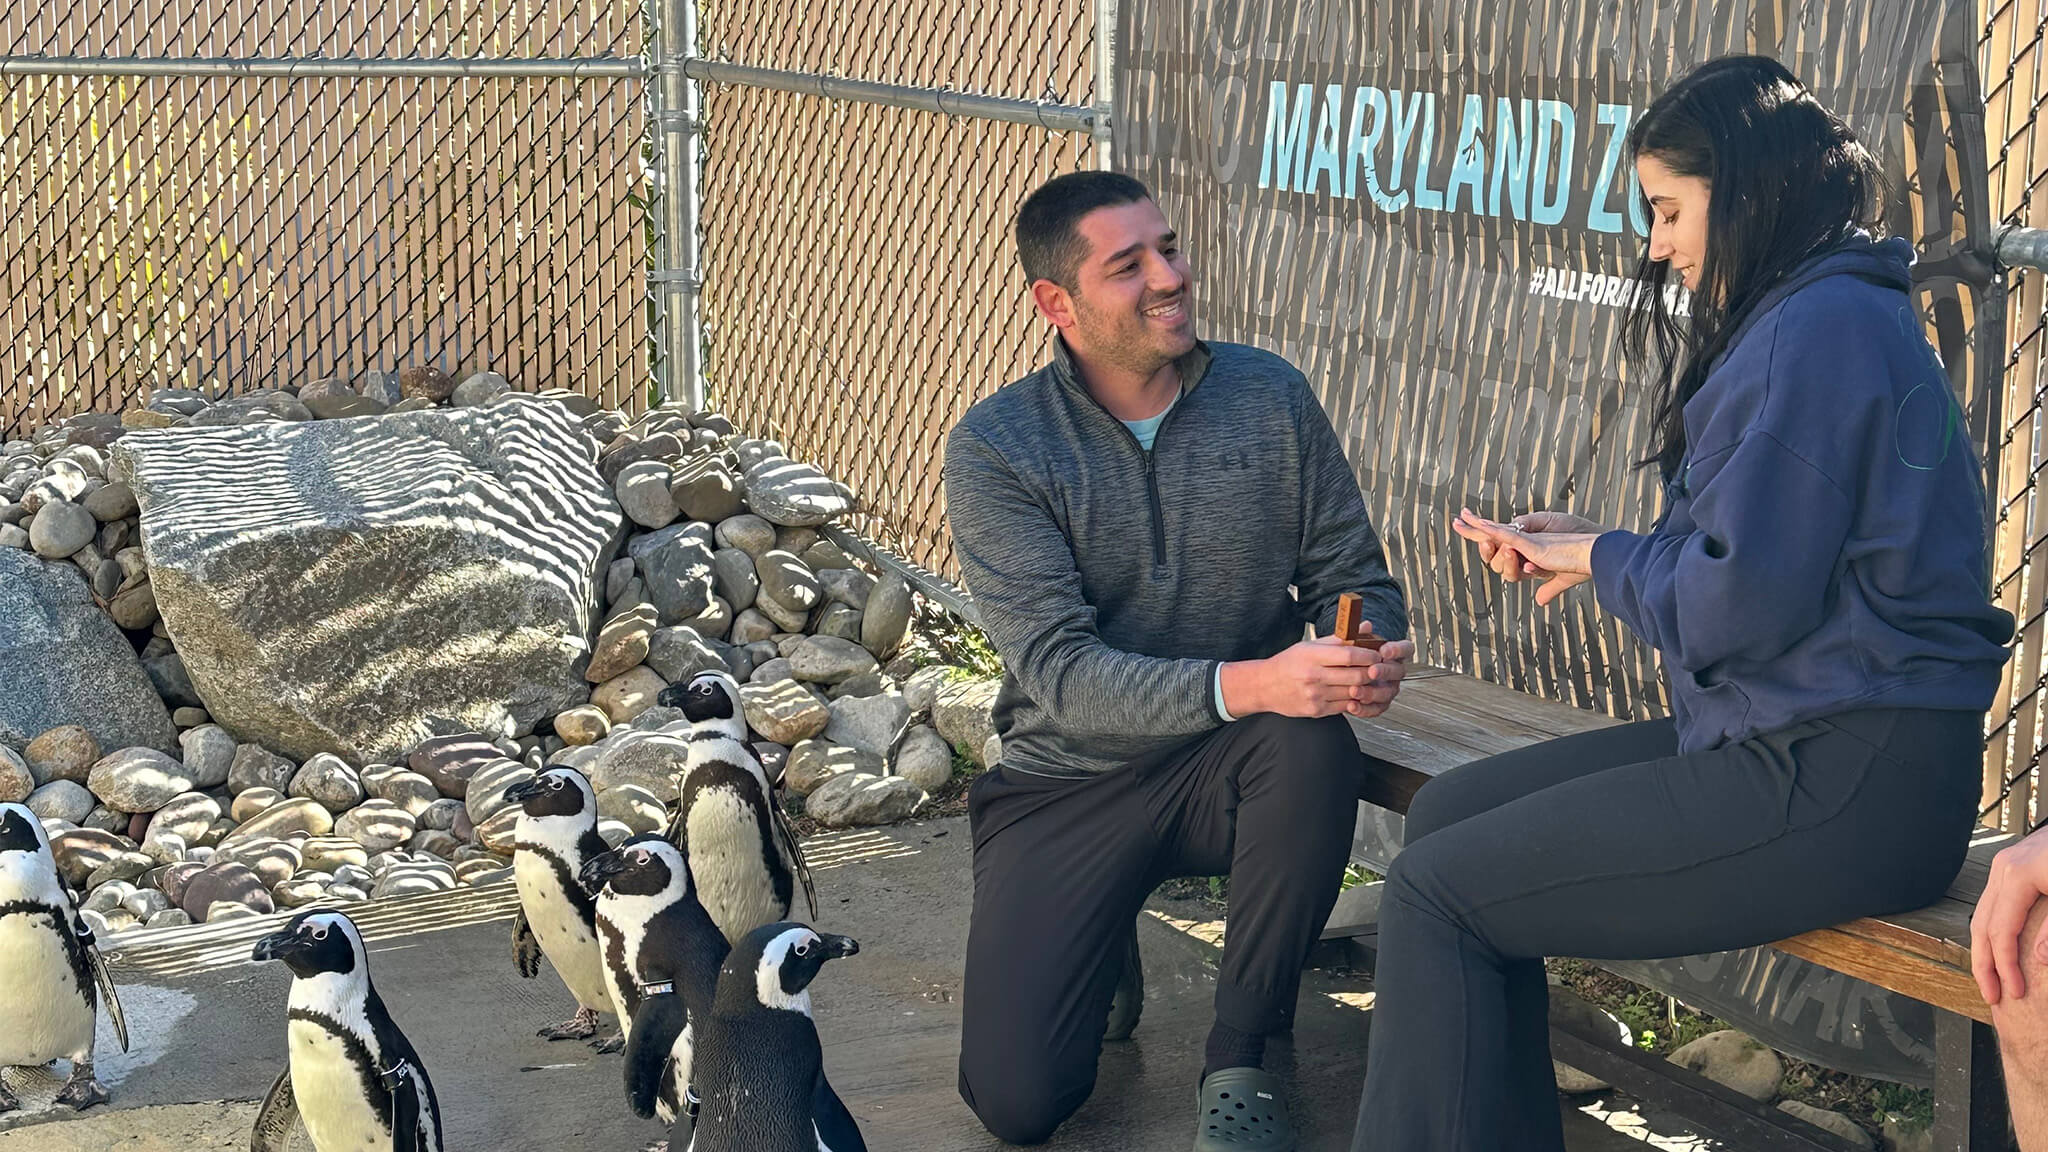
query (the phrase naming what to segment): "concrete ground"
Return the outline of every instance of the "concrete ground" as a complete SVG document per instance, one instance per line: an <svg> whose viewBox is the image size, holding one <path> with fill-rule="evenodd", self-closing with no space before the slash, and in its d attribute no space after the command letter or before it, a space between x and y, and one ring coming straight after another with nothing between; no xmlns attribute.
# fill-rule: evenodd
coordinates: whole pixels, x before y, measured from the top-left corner
<svg viewBox="0 0 2048 1152"><path fill-rule="evenodd" d="M806 847L818 872L821 927L858 938L860 955L827 967L813 988L829 1073L876 1151L987 1152L1006 1147L983 1133L953 1090L969 891L967 829L956 819L816 837ZM518 979L510 958L508 892L452 894L365 916L376 985L424 1058L440 1096L451 1149L635 1149L665 1134L625 1109L618 1056L598 1056L585 1044L541 1042L532 1032L573 1012L573 1001L549 972L531 982ZM28 1108L1 1122L0 1152L173 1152L246 1147L255 1105L285 1062L283 1004L289 977L280 966L240 962L271 921L245 921L190 931L167 942L120 942L115 959L134 1043L126 1056L103 1034L99 1071L114 1104L77 1116L43 1110L57 1083L39 1071L11 1070L6 1077ZM1193 1140L1192 1092L1210 1012L1219 925L1161 901L1143 927L1148 1003L1135 1041L1106 1049L1096 1095L1050 1145L1075 1152L1180 1152ZM1307 974L1295 1034L1270 1048L1269 1064L1291 1079L1303 1152L1342 1152L1350 1147L1371 991L1365 979L1340 969ZM1644 1116L1623 1099L1561 1101L1572 1152L1709 1148L1666 1118Z"/></svg>

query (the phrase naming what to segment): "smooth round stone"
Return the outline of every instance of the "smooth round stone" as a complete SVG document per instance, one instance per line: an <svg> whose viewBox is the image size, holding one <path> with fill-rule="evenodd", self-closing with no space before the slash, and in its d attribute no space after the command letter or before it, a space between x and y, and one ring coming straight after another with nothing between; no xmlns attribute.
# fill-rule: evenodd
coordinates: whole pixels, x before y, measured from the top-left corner
<svg viewBox="0 0 2048 1152"><path fill-rule="evenodd" d="M124 898L121 906L132 915L145 922L158 913L168 910L171 906L169 898L160 891L149 889L140 889Z"/></svg>
<svg viewBox="0 0 2048 1152"><path fill-rule="evenodd" d="M457 407L474 407L486 404L495 398L512 391L512 386L502 374L492 371L474 373L456 386L450 397L451 405Z"/></svg>
<svg viewBox="0 0 2048 1152"><path fill-rule="evenodd" d="M155 749L131 746L109 754L96 763L89 774L87 786L108 808L125 813L153 813L178 795L195 790L195 781L180 762Z"/></svg>
<svg viewBox="0 0 2048 1152"><path fill-rule="evenodd" d="M256 744L242 744L236 750L227 782L229 790L239 795L251 789L262 788L272 789L281 795L288 789L298 769L296 764Z"/></svg>
<svg viewBox="0 0 2048 1152"><path fill-rule="evenodd" d="M877 581L866 573L850 567L829 567L817 570L818 581L828 599L842 605L856 609L864 609Z"/></svg>
<svg viewBox="0 0 2048 1152"><path fill-rule="evenodd" d="M45 503L29 524L30 546L37 554L47 560L66 559L94 541L98 532L98 522L84 507L62 500Z"/></svg>
<svg viewBox="0 0 2048 1152"><path fill-rule="evenodd" d="M187 730L179 737L185 767L197 789L218 788L228 782L239 746L233 737L220 727L209 724Z"/></svg>
<svg viewBox="0 0 2048 1152"><path fill-rule="evenodd" d="M621 511L643 529L658 530L674 522L680 512L670 487L671 471L667 464L652 460L642 460L627 465L619 473L615 491Z"/></svg>
<svg viewBox="0 0 2048 1152"><path fill-rule="evenodd" d="M191 916L180 908L170 908L154 914L145 921L144 928L155 929L174 928L188 926L193 923Z"/></svg>
<svg viewBox="0 0 2048 1152"><path fill-rule="evenodd" d="M833 636L811 636L796 645L789 658L795 678L809 682L832 685L865 672L878 670L879 664L873 654L857 643Z"/></svg>
<svg viewBox="0 0 2048 1152"><path fill-rule="evenodd" d="M453 890L457 885L452 867L447 867L445 871L428 870L420 867L403 867L393 869L380 878L370 895L374 900L417 895Z"/></svg>
<svg viewBox="0 0 2048 1152"><path fill-rule="evenodd" d="M363 802L366 795L357 772L338 757L323 753L310 758L294 777L288 792L292 796L309 798L317 801L331 813L339 815Z"/></svg>
<svg viewBox="0 0 2048 1152"><path fill-rule="evenodd" d="M366 864L346 864L336 869L333 873L335 884L352 885L366 890L374 884L374 875Z"/></svg>
<svg viewBox="0 0 2048 1152"><path fill-rule="evenodd" d="M410 840L416 830L415 818L409 812L388 801L370 800L343 814L336 822L335 831L337 836L346 837L362 845L368 852L377 852L400 846Z"/></svg>
<svg viewBox="0 0 2048 1152"><path fill-rule="evenodd" d="M809 551L820 540L820 535L816 528L808 526L779 526L777 533L776 548L800 557Z"/></svg>
<svg viewBox="0 0 2048 1152"><path fill-rule="evenodd" d="M93 911L103 914L122 906L122 902L137 891L134 885L121 880L111 880L95 885L80 907L84 910Z"/></svg>
<svg viewBox="0 0 2048 1152"><path fill-rule="evenodd" d="M84 727L68 725L48 730L30 741L23 751L23 758L43 782L62 780L85 784L93 766L103 755L97 742Z"/></svg>
<svg viewBox="0 0 2048 1152"><path fill-rule="evenodd" d="M100 829L83 827L59 833L50 837L53 854L60 875L74 888L82 888L93 873L133 847L126 839Z"/></svg>
<svg viewBox="0 0 2048 1152"><path fill-rule="evenodd" d="M835 602L827 605L820 613L815 628L816 634L844 639L854 643L860 643L862 616L860 611Z"/></svg>
<svg viewBox="0 0 2048 1152"><path fill-rule="evenodd" d="M199 840L223 814L219 801L202 792L191 792L175 797L151 816L143 843L146 848L150 841L165 835L175 835L188 844Z"/></svg>
<svg viewBox="0 0 2048 1152"><path fill-rule="evenodd" d="M415 853L422 853L443 859L452 859L463 844L448 832L428 829L417 832L408 845L409 850Z"/></svg>
<svg viewBox="0 0 2048 1152"><path fill-rule="evenodd" d="M427 831L452 831L458 818L466 818L466 810L463 801L443 798L431 804L419 814L416 824L419 829Z"/></svg>
<svg viewBox="0 0 2048 1152"><path fill-rule="evenodd" d="M342 870L350 866L366 870L370 857L370 851L365 845L353 839L337 835L307 838L302 844L303 864L306 868L339 875Z"/></svg>
<svg viewBox="0 0 2048 1152"><path fill-rule="evenodd" d="M787 658L777 657L758 665L752 670L748 682L765 685L794 679L794 667Z"/></svg>
<svg viewBox="0 0 2048 1152"><path fill-rule="evenodd" d="M87 879L87 886L91 887L117 881L134 881L158 865L154 859L139 852L121 852L94 870Z"/></svg>
<svg viewBox="0 0 2048 1152"><path fill-rule="evenodd" d="M604 711L614 725L628 723L655 704L658 694L669 685L657 674L643 665L632 669L620 676L599 685L592 695L592 704Z"/></svg>
<svg viewBox="0 0 2048 1152"><path fill-rule="evenodd" d="M258 787L246 790L237 795L231 805L230 814L239 825L282 802L286 798L274 788Z"/></svg>
<svg viewBox="0 0 2048 1152"><path fill-rule="evenodd" d="M590 705L582 705L559 714L554 719L554 730L568 745L581 746L594 744L601 740L611 731L611 720L603 709Z"/></svg>
<svg viewBox="0 0 2048 1152"><path fill-rule="evenodd" d="M516 847L516 834L521 811L516 807L508 807L500 811L485 822L476 827L476 842L491 852L510 855Z"/></svg>
<svg viewBox="0 0 2048 1152"><path fill-rule="evenodd" d="M271 892L276 905L286 908L301 908L326 898L332 885L311 879L292 879L274 886Z"/></svg>
<svg viewBox="0 0 2048 1152"><path fill-rule="evenodd" d="M636 834L659 831L666 826L668 814L660 798L646 788L630 784L621 784L598 795L597 809L600 819L614 820L624 824Z"/></svg>
<svg viewBox="0 0 2048 1152"><path fill-rule="evenodd" d="M592 683L602 683L621 675L639 665L646 659L658 619L654 605L639 603L630 606L606 622L599 631L585 675Z"/></svg>
<svg viewBox="0 0 2048 1152"><path fill-rule="evenodd" d="M207 725L210 721L210 715L204 708L190 707L179 707L173 711L173 724L181 729L191 729Z"/></svg>
<svg viewBox="0 0 2048 1152"><path fill-rule="evenodd" d="M500 759L480 770L472 780L465 803L472 822L480 826L512 803L504 797L507 791L534 778L535 772L522 763L509 759Z"/></svg>
<svg viewBox="0 0 2048 1152"><path fill-rule="evenodd" d="M228 860L242 865L256 874L266 889L288 880L302 869L304 861L303 852L294 842L275 840L257 844L245 845L226 855Z"/></svg>
<svg viewBox="0 0 2048 1152"><path fill-rule="evenodd" d="M297 834L305 836L328 835L333 829L333 815L317 801L309 798L291 798L276 804L244 823L221 842L227 847L268 838L281 838Z"/></svg>
<svg viewBox="0 0 2048 1152"><path fill-rule="evenodd" d="M775 547L776 537L775 527L763 518L750 514L741 514L719 521L714 531L715 543L722 548L736 548L757 559Z"/></svg>
<svg viewBox="0 0 2048 1152"><path fill-rule="evenodd" d="M0 744L0 803L19 803L26 800L39 787L39 781L26 762L9 747Z"/></svg>
<svg viewBox="0 0 2048 1152"><path fill-rule="evenodd" d="M336 883L327 889L327 898L335 902L350 903L364 902L369 899L368 890L354 885Z"/></svg>
<svg viewBox="0 0 2048 1152"><path fill-rule="evenodd" d="M68 824L78 824L93 812L94 800L84 785L70 781L52 781L31 792L25 804L44 820L62 820Z"/></svg>
<svg viewBox="0 0 2048 1152"><path fill-rule="evenodd" d="M503 865L495 861L480 859L471 859L460 863L455 866L458 883L467 886L489 882L505 871Z"/></svg>
<svg viewBox="0 0 2048 1152"><path fill-rule="evenodd" d="M156 876L157 886L174 905L182 905L182 899L190 881L209 866L209 862L188 860L166 866Z"/></svg>
<svg viewBox="0 0 2048 1152"><path fill-rule="evenodd" d="M167 865L176 863L184 859L189 847L188 841L173 832L158 836L154 836L142 844L142 852L158 865Z"/></svg>
<svg viewBox="0 0 2048 1152"><path fill-rule="evenodd" d="M859 641L880 659L887 659L901 647L907 636L914 604L912 592L901 576L891 573L881 580L870 594L863 609Z"/></svg>
<svg viewBox="0 0 2048 1152"><path fill-rule="evenodd" d="M185 886L180 906L196 920L208 921L216 918L214 909L224 904L244 907L252 912L269 912L275 909L267 886L253 869L233 861L217 861L193 876Z"/></svg>
<svg viewBox="0 0 2048 1152"><path fill-rule="evenodd" d="M406 770L397 770L381 778L370 790L372 796L394 804L416 818L442 798L440 791L428 777Z"/></svg>
<svg viewBox="0 0 2048 1152"><path fill-rule="evenodd" d="M204 922L214 923L258 917L275 910L275 903L267 891L261 894L264 903L270 905L270 908L259 909L238 901L224 900L214 902L205 909Z"/></svg>

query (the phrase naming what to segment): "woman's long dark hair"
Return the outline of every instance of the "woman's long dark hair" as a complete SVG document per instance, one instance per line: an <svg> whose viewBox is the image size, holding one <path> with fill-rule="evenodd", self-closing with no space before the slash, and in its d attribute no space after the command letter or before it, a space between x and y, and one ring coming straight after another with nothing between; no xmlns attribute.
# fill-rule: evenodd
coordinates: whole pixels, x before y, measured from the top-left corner
<svg viewBox="0 0 2048 1152"><path fill-rule="evenodd" d="M1883 197L1882 172L1845 123L1817 102L1804 85L1777 61L1761 56L1727 56L1701 64L1658 97L1633 126L1628 140L1631 157L1652 156L1678 175L1704 179L1709 189L1707 244L1688 324L1675 316L1663 293L1669 274L1668 262L1652 260L1646 243L1634 276L1637 289L1623 324L1623 348L1633 364L1647 371L1657 386L1657 447L1641 466L1656 465L1667 480L1675 474L1687 450L1682 410L1755 304L1786 274L1859 228L1875 228ZM1644 198L1645 219L1655 211Z"/></svg>

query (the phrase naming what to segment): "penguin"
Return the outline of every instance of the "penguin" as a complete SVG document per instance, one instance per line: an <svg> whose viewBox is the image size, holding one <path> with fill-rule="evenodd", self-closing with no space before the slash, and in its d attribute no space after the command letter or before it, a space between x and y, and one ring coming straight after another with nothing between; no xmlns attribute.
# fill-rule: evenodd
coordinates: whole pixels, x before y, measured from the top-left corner
<svg viewBox="0 0 2048 1152"><path fill-rule="evenodd" d="M785 922L761 926L736 945L721 968L713 1008L696 1039L692 1084L697 1117L690 1152L866 1152L865 1143L848 1109L825 1079L820 1041L812 1017L808 985L826 960L857 954L858 943L846 937L820 933L801 924Z"/></svg>
<svg viewBox="0 0 2048 1152"><path fill-rule="evenodd" d="M285 1148L295 1119L303 1122L317 1152L442 1152L445 1146L437 1097L424 1063L391 1017L369 977L367 951L357 928L345 915L330 911L310 910L297 914L279 931L259 939L251 957L256 962L279 960L293 972L288 1017L289 1061L260 1106L251 1143L253 1152Z"/></svg>
<svg viewBox="0 0 2048 1152"><path fill-rule="evenodd" d="M41 1066L61 1057L71 1061L71 1073L56 1101L79 1111L110 1099L93 1072L97 1010L105 1005L124 1053L129 1048L125 1017L93 935L60 879L49 840L40 820L24 804L0 803L0 1066ZM0 1083L0 1114L20 1108L20 1102Z"/></svg>
<svg viewBox="0 0 2048 1152"><path fill-rule="evenodd" d="M732 944L760 925L785 919L790 913L794 889L800 879L814 918L816 914L815 893L808 869L759 760L746 742L748 731L737 680L723 671L707 671L662 692L662 703L680 708L692 723L685 769L679 785L679 807L668 836L687 856L701 903Z"/></svg>
<svg viewBox="0 0 2048 1152"><path fill-rule="evenodd" d="M514 873L521 908L513 924L514 961L522 977L535 978L544 954L580 1006L573 1018L538 1031L547 1040L589 1039L596 1034L599 1014L611 1007L596 928L594 899L576 877L586 862L610 850L597 833L596 794L580 772L558 766L505 791L507 800L522 806L515 832ZM624 1043L622 1034L596 1044L601 1052L617 1051Z"/></svg>
<svg viewBox="0 0 2048 1152"><path fill-rule="evenodd" d="M617 929L621 942L631 934L639 943L629 958L622 955L621 989L629 982L637 990L625 1053L625 1080L629 1104L636 1114L674 1125L681 1113L691 1073L694 1025L709 1013L729 945L691 891L688 867L681 851L660 836L645 835L593 860L586 872L606 893L600 897L601 925ZM645 917L638 925L613 925L612 920Z"/></svg>

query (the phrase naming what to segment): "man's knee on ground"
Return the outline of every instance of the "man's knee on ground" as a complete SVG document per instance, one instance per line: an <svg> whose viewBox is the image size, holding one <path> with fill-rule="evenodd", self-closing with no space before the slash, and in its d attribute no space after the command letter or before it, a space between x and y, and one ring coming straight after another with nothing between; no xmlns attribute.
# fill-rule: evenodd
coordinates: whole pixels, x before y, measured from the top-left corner
<svg viewBox="0 0 2048 1152"><path fill-rule="evenodd" d="M2048 1083L2048 968L2035 957L2034 945L2048 920L2048 898L2036 902L2021 934L2020 961L2026 992L2019 999L2005 998L1992 1008L1992 1016L2010 1076L2035 1084Z"/></svg>
<svg viewBox="0 0 2048 1152"><path fill-rule="evenodd" d="M1051 1070L1019 1067L997 1070L982 1077L984 1084L971 1084L963 1067L959 1086L961 1096L990 1134L1012 1145L1031 1145L1046 1142L1086 1099L1093 1082L1076 1085L1053 1074Z"/></svg>

